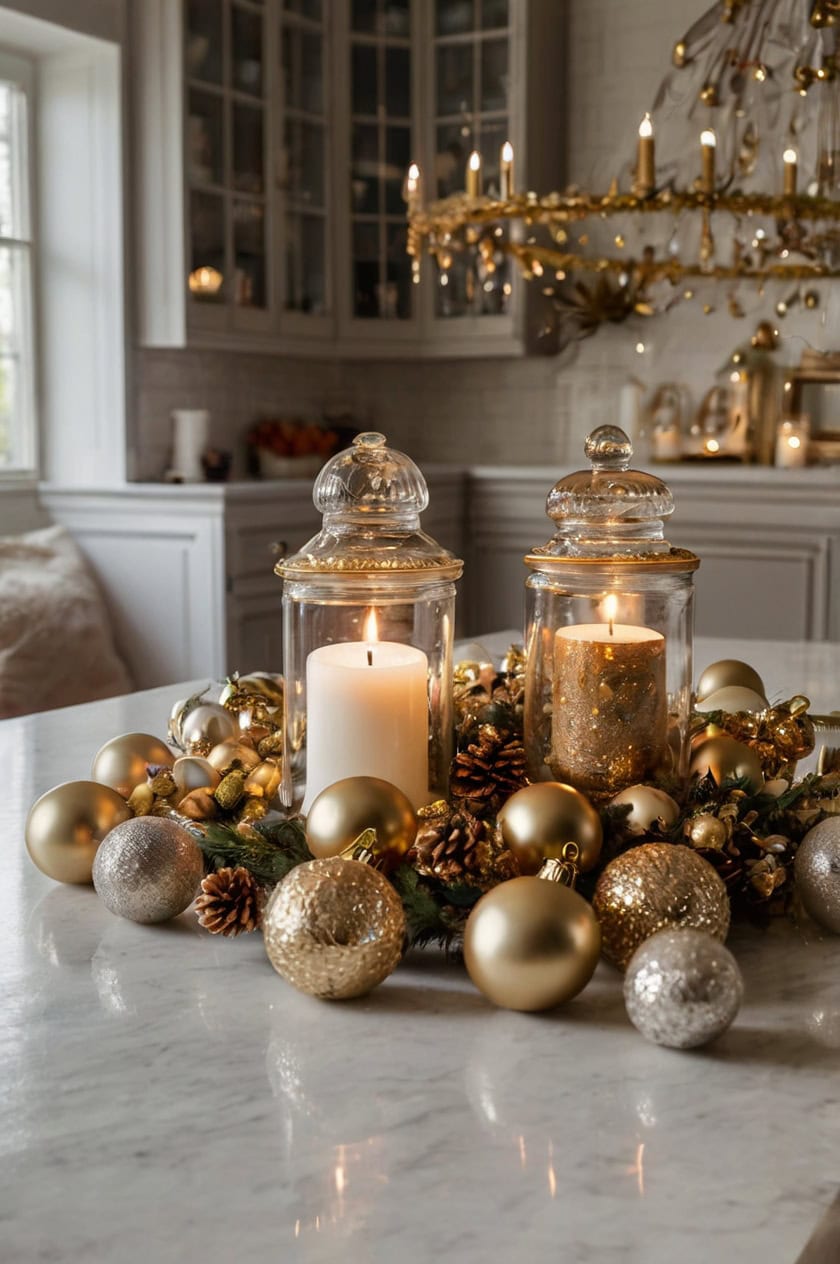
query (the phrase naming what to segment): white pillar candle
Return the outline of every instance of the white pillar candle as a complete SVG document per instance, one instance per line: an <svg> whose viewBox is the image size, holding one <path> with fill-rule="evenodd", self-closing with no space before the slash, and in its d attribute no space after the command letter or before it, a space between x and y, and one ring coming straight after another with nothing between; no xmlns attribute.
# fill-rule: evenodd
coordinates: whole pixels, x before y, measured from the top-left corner
<svg viewBox="0 0 840 1264"><path fill-rule="evenodd" d="M807 465L809 430L808 422L785 420L780 423L777 430L775 457L775 463L777 467L788 468L801 468Z"/></svg>
<svg viewBox="0 0 840 1264"><path fill-rule="evenodd" d="M404 792L416 808L429 802L428 781L429 714L426 655L419 649L396 642L365 640L357 642L343 642L318 648L308 656L306 668L307 685L306 790L302 811L305 815L318 793L339 780L353 776L373 776L391 782Z"/></svg>

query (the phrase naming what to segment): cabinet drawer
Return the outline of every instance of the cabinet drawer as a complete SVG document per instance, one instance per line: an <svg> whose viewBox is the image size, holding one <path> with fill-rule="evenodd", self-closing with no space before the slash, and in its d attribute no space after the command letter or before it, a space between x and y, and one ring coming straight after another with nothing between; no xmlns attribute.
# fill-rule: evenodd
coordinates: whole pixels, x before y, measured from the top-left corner
<svg viewBox="0 0 840 1264"><path fill-rule="evenodd" d="M290 520L281 518L229 526L227 537L227 573L229 587L244 579L259 578L265 580L269 579L278 560L300 548L319 528L320 522L313 508L311 515Z"/></svg>

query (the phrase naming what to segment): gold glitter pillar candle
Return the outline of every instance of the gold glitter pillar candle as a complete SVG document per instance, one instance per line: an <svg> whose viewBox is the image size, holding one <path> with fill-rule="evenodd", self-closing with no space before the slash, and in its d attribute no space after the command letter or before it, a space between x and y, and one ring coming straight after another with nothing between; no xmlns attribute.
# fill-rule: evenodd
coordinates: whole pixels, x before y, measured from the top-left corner
<svg viewBox="0 0 840 1264"><path fill-rule="evenodd" d="M606 624L584 624L559 629L554 638L554 658L550 768L556 780L567 782L594 796L611 796L627 784L647 778L661 761L667 737L667 708L664 635L651 629L610 622Z"/></svg>

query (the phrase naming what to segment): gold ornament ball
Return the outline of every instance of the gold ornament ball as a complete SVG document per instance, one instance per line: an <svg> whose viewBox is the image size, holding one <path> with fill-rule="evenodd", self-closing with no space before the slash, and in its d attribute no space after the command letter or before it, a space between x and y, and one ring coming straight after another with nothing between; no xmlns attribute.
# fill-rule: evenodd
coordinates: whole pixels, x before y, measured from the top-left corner
<svg viewBox="0 0 840 1264"><path fill-rule="evenodd" d="M129 733L114 738L104 744L94 757L91 772L92 780L110 787L127 799L136 786L146 782L148 764L172 767L175 758L169 747L159 739L151 735L142 733Z"/></svg>
<svg viewBox="0 0 840 1264"><path fill-rule="evenodd" d="M632 848L609 863L598 879L593 899L593 908L601 928L603 954L623 971L638 946L659 930L686 928L705 931L720 941L726 940L730 920L730 904L724 883L713 867L690 847L666 843L651 843Z"/></svg>
<svg viewBox="0 0 840 1264"><path fill-rule="evenodd" d="M603 838L601 823L598 813L586 797L573 787L559 782L539 782L522 788L509 798L498 813L498 821L503 841L513 854L522 875L535 875L546 859L561 858L564 846L571 841L580 847L579 870L586 871L594 866L600 854Z"/></svg>
<svg viewBox="0 0 840 1264"><path fill-rule="evenodd" d="M232 714L218 703L201 703L190 710L181 720L179 731L181 745L188 751L198 744L207 743L214 746L238 737L239 731L238 722Z"/></svg>
<svg viewBox="0 0 840 1264"><path fill-rule="evenodd" d="M763 694L745 686L729 685L716 690L703 699L697 701L695 708L700 713L719 711L734 714L741 712L759 713L767 709L769 704Z"/></svg>
<svg viewBox="0 0 840 1264"><path fill-rule="evenodd" d="M733 686L750 689L762 697L766 695L764 683L759 674L748 664L740 660L728 659L717 661L709 665L702 673L698 680L696 690L696 698L701 701L721 689Z"/></svg>
<svg viewBox="0 0 840 1264"><path fill-rule="evenodd" d="M309 848L315 858L335 857L348 849L366 829L373 829L377 837L377 846L373 849L377 862L385 868L395 867L414 842L417 830L417 818L411 803L405 794L390 782L369 776L358 776L343 779L329 786L318 795L312 804L306 820L306 835Z"/></svg>
<svg viewBox="0 0 840 1264"><path fill-rule="evenodd" d="M760 758L752 748L727 735L713 736L696 746L691 755L689 770L692 777L701 779L710 773L718 786L727 780L746 778L751 793L757 793L765 786Z"/></svg>
<svg viewBox="0 0 840 1264"><path fill-rule="evenodd" d="M630 834L645 835L657 821L661 821L666 829L674 825L679 818L680 810L674 799L664 791L652 786L638 784L626 788L610 800L611 806L630 807L630 811L621 821Z"/></svg>
<svg viewBox="0 0 840 1264"><path fill-rule="evenodd" d="M221 778L219 773L209 762L206 758L195 756L182 756L175 760L172 769L172 774L179 791L184 795L193 790L207 787L213 789L218 785Z"/></svg>
<svg viewBox="0 0 840 1264"><path fill-rule="evenodd" d="M403 906L394 888L379 871L362 862L335 857L302 863L292 870L275 889L264 914L264 942L270 962L279 975L301 992L324 999L349 999L367 994L392 972L401 958L406 929Z"/></svg>
<svg viewBox="0 0 840 1264"><path fill-rule="evenodd" d="M230 679L222 689L218 702L224 706L244 695L260 697L270 709L276 710L284 706L284 685L282 677L263 672L255 672Z"/></svg>
<svg viewBox="0 0 840 1264"><path fill-rule="evenodd" d="M722 820L715 816L707 813L703 813L694 818L690 823L688 829L688 836L692 845L701 850L721 850L727 842L728 835L726 826Z"/></svg>
<svg viewBox="0 0 840 1264"><path fill-rule="evenodd" d="M500 884L482 896L470 913L465 929L464 944L465 965L474 984L489 1000L500 1007L529 1012L554 1008L578 994L587 985L599 961L601 937L598 923L588 902L563 883L532 876L522 876Z"/></svg>
<svg viewBox="0 0 840 1264"><path fill-rule="evenodd" d="M132 812L121 795L110 787L91 781L74 781L57 786L39 798L30 810L25 827L25 843L31 859L42 872L57 881L78 884L92 883L92 863L100 843L113 827L131 818Z"/></svg>
<svg viewBox="0 0 840 1264"><path fill-rule="evenodd" d="M222 742L212 748L207 757L208 761L214 769L220 773L227 771L237 761L246 773L250 772L260 764L261 760L255 749L243 742L230 739Z"/></svg>

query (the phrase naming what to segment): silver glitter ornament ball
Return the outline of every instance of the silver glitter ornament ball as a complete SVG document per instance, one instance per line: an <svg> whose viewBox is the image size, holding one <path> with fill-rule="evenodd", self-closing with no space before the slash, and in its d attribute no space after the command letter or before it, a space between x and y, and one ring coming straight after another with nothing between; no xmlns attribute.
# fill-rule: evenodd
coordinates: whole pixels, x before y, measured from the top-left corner
<svg viewBox="0 0 840 1264"><path fill-rule="evenodd" d="M102 901L112 913L139 923L152 923L165 921L183 912L193 901L204 873L203 856L196 842L187 830L170 820L149 816L131 819L112 829L100 844L93 864L93 884Z"/></svg>
<svg viewBox="0 0 840 1264"><path fill-rule="evenodd" d="M635 1027L652 1042L672 1048L685 1049L707 1044L728 1029L737 1014L743 995L743 979L734 957L720 942L704 932L684 929L660 931L645 941L631 957L624 980L624 996L628 1016Z"/></svg>
<svg viewBox="0 0 840 1264"><path fill-rule="evenodd" d="M840 935L840 817L832 817L824 820L812 828L805 836L797 851L794 868L796 887L806 912L824 929Z"/></svg>

